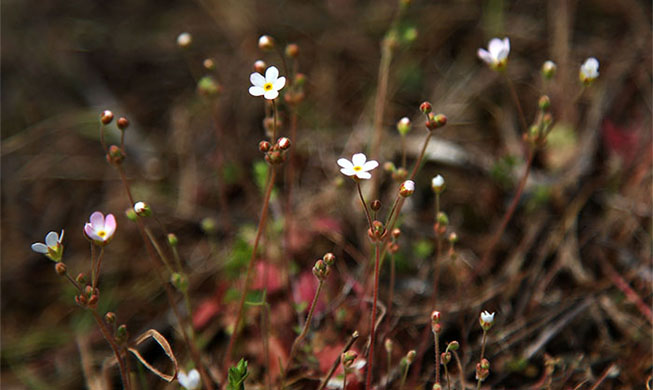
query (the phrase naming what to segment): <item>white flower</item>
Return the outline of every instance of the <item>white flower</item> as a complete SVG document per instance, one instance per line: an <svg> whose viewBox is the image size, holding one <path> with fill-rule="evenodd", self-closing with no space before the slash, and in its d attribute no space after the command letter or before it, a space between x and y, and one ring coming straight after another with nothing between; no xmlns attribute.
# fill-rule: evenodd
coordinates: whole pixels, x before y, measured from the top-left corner
<svg viewBox="0 0 653 390"><path fill-rule="evenodd" d="M151 210L150 206L146 203L141 201L135 203L133 207L134 211L137 215L142 217L146 217L151 215Z"/></svg>
<svg viewBox="0 0 653 390"><path fill-rule="evenodd" d="M408 197L412 195L414 193L415 189L415 182L411 180L407 180L402 183L399 192L402 197Z"/></svg>
<svg viewBox="0 0 653 390"><path fill-rule="evenodd" d="M90 215L90 222L87 222L84 227L84 232L87 237L97 245L103 246L109 243L113 237L117 227L117 223L113 214L109 214L105 217L102 212L96 211Z"/></svg>
<svg viewBox="0 0 653 390"><path fill-rule="evenodd" d="M508 56L510 51L510 43L508 38L501 39L497 38L494 38L489 41L488 50L479 48L477 52L478 57L489 65L493 69L498 70L503 68L507 63Z"/></svg>
<svg viewBox="0 0 653 390"><path fill-rule="evenodd" d="M344 158L340 158L337 163L342 169L340 170L343 174L348 176L352 176L358 179L370 179L372 175L368 172L374 169L379 165L377 161L373 160L367 161L367 157L362 153L357 153L352 156L352 160L350 161Z"/></svg>
<svg viewBox="0 0 653 390"><path fill-rule="evenodd" d="M192 42L192 36L191 34L187 32L182 32L184 33L179 34L177 38L177 45L180 47L184 48L189 46Z"/></svg>
<svg viewBox="0 0 653 390"><path fill-rule="evenodd" d="M599 63L597 59L593 57L590 57L581 65L579 73L579 77L581 81L585 84L589 84L596 79L599 75L598 68L599 70Z"/></svg>
<svg viewBox="0 0 653 390"><path fill-rule="evenodd" d="M45 243L35 243L31 245L31 249L35 252L43 254L47 257L56 262L59 262L61 259L63 251L63 247L62 242L64 235L64 231L62 230L60 235L53 231L48 233L45 238Z"/></svg>
<svg viewBox="0 0 653 390"><path fill-rule="evenodd" d="M187 375L184 371L180 371L177 376L177 379L181 386L188 390L201 390L201 381L199 373L196 369L192 369Z"/></svg>
<svg viewBox="0 0 653 390"><path fill-rule="evenodd" d="M432 178L432 180L431 185L433 190L437 193L443 192L444 188L445 182L443 177L442 176L438 174L437 176Z"/></svg>
<svg viewBox="0 0 653 390"><path fill-rule="evenodd" d="M252 85L249 89L249 93L254 96L264 96L265 99L272 100L278 97L279 93L278 91L282 89L285 85L286 81L286 77L279 77L279 72L277 68L273 66L266 69L265 76L262 75L262 74L255 72L250 75L250 80Z"/></svg>
<svg viewBox="0 0 653 390"><path fill-rule="evenodd" d="M494 312L490 314L488 311L483 311L480 315L479 321L481 326L485 332L486 331L489 330L492 326L494 322L494 317L495 313Z"/></svg>

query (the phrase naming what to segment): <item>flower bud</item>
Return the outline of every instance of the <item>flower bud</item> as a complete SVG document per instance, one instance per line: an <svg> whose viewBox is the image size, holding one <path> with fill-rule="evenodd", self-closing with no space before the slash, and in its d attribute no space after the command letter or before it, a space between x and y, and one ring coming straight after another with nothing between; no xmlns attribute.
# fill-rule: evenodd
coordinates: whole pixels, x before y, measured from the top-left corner
<svg viewBox="0 0 653 390"><path fill-rule="evenodd" d="M386 172L392 173L396 171L396 167L394 163L390 161L386 161L383 166L383 170Z"/></svg>
<svg viewBox="0 0 653 390"><path fill-rule="evenodd" d="M138 217L135 211L134 212L134 208L130 208L126 210L125 209L125 214L128 219L133 222L137 221Z"/></svg>
<svg viewBox="0 0 653 390"><path fill-rule="evenodd" d="M454 340L455 341L450 342L447 347L447 350L455 351L459 349L459 342Z"/></svg>
<svg viewBox="0 0 653 390"><path fill-rule="evenodd" d="M208 97L212 97L216 95L220 92L221 88L215 79L211 76L206 75L202 77L197 84L197 89L198 93L202 96Z"/></svg>
<svg viewBox="0 0 653 390"><path fill-rule="evenodd" d="M447 123L447 119L446 115L442 114L438 114L434 116L434 119L433 119L436 125L436 128L439 128L445 126Z"/></svg>
<svg viewBox="0 0 653 390"><path fill-rule="evenodd" d="M326 265L329 266L333 266L336 258L334 254L330 252L328 252L323 256L323 260Z"/></svg>
<svg viewBox="0 0 653 390"><path fill-rule="evenodd" d="M254 64L254 70L259 73L264 74L266 69L267 69L267 64L262 60L256 60Z"/></svg>
<svg viewBox="0 0 653 390"><path fill-rule="evenodd" d="M487 331L493 326L495 313L490 313L487 311L485 311L480 314L479 318L479 322L481 326L484 331Z"/></svg>
<svg viewBox="0 0 653 390"><path fill-rule="evenodd" d="M116 317L115 313L111 312L107 312L104 317L104 319L107 324L111 325L116 322Z"/></svg>
<svg viewBox="0 0 653 390"><path fill-rule="evenodd" d="M386 352L391 353L393 349L393 343L391 339L387 338L385 339L384 345Z"/></svg>
<svg viewBox="0 0 653 390"><path fill-rule="evenodd" d="M117 146L116 145L112 145L109 147L109 151L106 157L108 162L114 164L121 164L124 159L124 154L121 149Z"/></svg>
<svg viewBox="0 0 653 390"><path fill-rule="evenodd" d="M373 211L377 211L381 209L382 205L381 201L377 199L371 202L371 208Z"/></svg>
<svg viewBox="0 0 653 390"><path fill-rule="evenodd" d="M345 351L341 356L341 361L342 365L346 368L350 368L354 362L358 355L355 351Z"/></svg>
<svg viewBox="0 0 653 390"><path fill-rule="evenodd" d="M398 228L394 228L391 233L393 238L397 239L400 235L401 234L401 230Z"/></svg>
<svg viewBox="0 0 653 390"><path fill-rule="evenodd" d="M111 110L104 110L101 114L100 119L102 124L107 125L113 121L114 115Z"/></svg>
<svg viewBox="0 0 653 390"><path fill-rule="evenodd" d="M399 192L400 196L404 197L405 198L409 197L414 193L415 189L415 185L414 181L410 180L406 180L401 186Z"/></svg>
<svg viewBox="0 0 653 390"><path fill-rule="evenodd" d="M557 69L557 65L552 61L548 60L543 63L541 71L542 75L545 79L550 79L554 77Z"/></svg>
<svg viewBox="0 0 653 390"><path fill-rule="evenodd" d="M299 54L299 47L297 44L291 43L286 46L285 51L286 56L290 58L296 58Z"/></svg>
<svg viewBox="0 0 653 390"><path fill-rule="evenodd" d="M553 121L553 117L552 116L550 113L547 113L542 116L542 124L546 127L550 126L551 125Z"/></svg>
<svg viewBox="0 0 653 390"><path fill-rule="evenodd" d="M92 308L96 308L99 300L99 296L96 294L92 294L88 300L88 306Z"/></svg>
<svg viewBox="0 0 653 390"><path fill-rule="evenodd" d="M260 141L258 146L260 151L264 153L268 152L270 150L271 146L270 142L263 140L265 141Z"/></svg>
<svg viewBox="0 0 653 390"><path fill-rule="evenodd" d="M551 104L550 99L547 95L544 95L539 98L538 105L539 109L543 111L548 110Z"/></svg>
<svg viewBox="0 0 653 390"><path fill-rule="evenodd" d="M455 232L451 232L449 235L448 239L451 244L456 244L454 243L458 242L458 237L456 233Z"/></svg>
<svg viewBox="0 0 653 390"><path fill-rule="evenodd" d="M403 136L404 136L410 131L412 127L410 119L407 117L403 117L397 122L396 126L399 133Z"/></svg>
<svg viewBox="0 0 653 390"><path fill-rule="evenodd" d="M135 203L133 207L134 211L138 216L143 217L148 217L152 215L151 209L149 205L144 202L140 201L136 203Z"/></svg>
<svg viewBox="0 0 653 390"><path fill-rule="evenodd" d="M299 87L303 86L306 82L307 78L305 74L301 73L297 73L295 77L294 84L294 86Z"/></svg>
<svg viewBox="0 0 653 390"><path fill-rule="evenodd" d="M215 68L215 64L214 60L210 58L205 58L202 63L205 69L208 70L214 70Z"/></svg>
<svg viewBox="0 0 653 390"><path fill-rule="evenodd" d="M216 223L214 219L210 217L203 218L200 224L202 230L207 234L212 234L216 232Z"/></svg>
<svg viewBox="0 0 653 390"><path fill-rule="evenodd" d="M169 233L167 236L168 242L171 247L176 247L178 244L178 240L177 236L173 233Z"/></svg>
<svg viewBox="0 0 653 390"><path fill-rule="evenodd" d="M440 383L434 383L432 387L432 390L442 390L442 387Z"/></svg>
<svg viewBox="0 0 653 390"><path fill-rule="evenodd" d="M420 111L426 115L432 112L432 107L431 103L427 102L423 102L420 106Z"/></svg>
<svg viewBox="0 0 653 390"><path fill-rule="evenodd" d="M126 341L128 337L128 333L127 328L125 324L122 324L117 328L115 336L116 340L120 343L124 342Z"/></svg>
<svg viewBox="0 0 653 390"><path fill-rule="evenodd" d="M439 194L443 192L445 188L445 183L444 178L440 175L438 175L433 178L432 179L431 185L433 190L436 194Z"/></svg>
<svg viewBox="0 0 653 390"><path fill-rule="evenodd" d="M400 248L398 244L396 243L388 243L388 251L392 254L394 254L398 252Z"/></svg>
<svg viewBox="0 0 653 390"><path fill-rule="evenodd" d="M57 264L56 262L55 269L56 273L60 276L65 276L67 269L66 265L64 263L58 262Z"/></svg>
<svg viewBox="0 0 653 390"><path fill-rule="evenodd" d="M170 279L171 283L178 291L182 292L186 292L188 289L188 280L184 275L175 272L171 275Z"/></svg>
<svg viewBox="0 0 653 390"><path fill-rule="evenodd" d="M85 275L83 273L79 273L75 279L78 284L83 285L86 283Z"/></svg>
<svg viewBox="0 0 653 390"><path fill-rule="evenodd" d="M399 168L392 174L392 178L397 181L404 181L408 175L408 173L406 169L402 167L403 168Z"/></svg>
<svg viewBox="0 0 653 390"><path fill-rule="evenodd" d="M258 41L258 45L261 50L265 51L269 51L275 48L275 44L274 40L271 36L267 35L263 35L259 37Z"/></svg>
<svg viewBox="0 0 653 390"><path fill-rule="evenodd" d="M123 117L120 117L117 121L117 126L120 130L124 130L129 126L129 122L127 118Z"/></svg>
<svg viewBox="0 0 653 390"><path fill-rule="evenodd" d="M452 356L450 352L444 352L442 353L441 354L441 364L443 365L447 365L451 360L451 356Z"/></svg>
<svg viewBox="0 0 653 390"><path fill-rule="evenodd" d="M317 260L312 270L313 273L317 279L321 281L325 280L330 272L330 270L327 266L324 261L320 259L321 260Z"/></svg>
<svg viewBox="0 0 653 390"><path fill-rule="evenodd" d="M440 312L438 311L433 311L431 314L431 322L432 324L436 324L440 322Z"/></svg>
<svg viewBox="0 0 653 390"><path fill-rule="evenodd" d="M437 219L437 223L441 226L447 226L449 223L448 217L446 213L441 211L438 214Z"/></svg>
<svg viewBox="0 0 653 390"><path fill-rule="evenodd" d="M182 48L186 48L190 46L192 42L192 36L191 34L187 32L182 32L184 33L179 34L177 38L177 45Z"/></svg>
<svg viewBox="0 0 653 390"><path fill-rule="evenodd" d="M482 369L489 369L490 367L490 362L485 358L481 360L480 365Z"/></svg>
<svg viewBox="0 0 653 390"><path fill-rule="evenodd" d="M385 227L383 223L377 220L376 220L372 222L372 226L371 229L368 229L368 235L373 242L379 241L380 240L384 238L386 231L385 232Z"/></svg>
<svg viewBox="0 0 653 390"><path fill-rule="evenodd" d="M289 138L285 137L282 137L278 139L277 144L280 150L286 150L290 148L291 146L291 142Z"/></svg>
<svg viewBox="0 0 653 390"><path fill-rule="evenodd" d="M416 352L415 350L411 350L407 353L406 358L406 360L409 365L412 364L416 356Z"/></svg>

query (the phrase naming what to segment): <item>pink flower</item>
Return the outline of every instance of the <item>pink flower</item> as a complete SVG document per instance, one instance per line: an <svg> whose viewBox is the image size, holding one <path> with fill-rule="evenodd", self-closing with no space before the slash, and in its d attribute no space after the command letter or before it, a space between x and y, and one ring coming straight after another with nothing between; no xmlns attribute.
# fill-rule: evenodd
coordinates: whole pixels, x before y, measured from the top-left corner
<svg viewBox="0 0 653 390"><path fill-rule="evenodd" d="M90 215L90 222L87 222L84 227L84 232L87 238L94 242L96 245L103 246L107 245L112 239L116 229L117 225L115 218L113 214L109 214L105 217L102 212L96 211Z"/></svg>

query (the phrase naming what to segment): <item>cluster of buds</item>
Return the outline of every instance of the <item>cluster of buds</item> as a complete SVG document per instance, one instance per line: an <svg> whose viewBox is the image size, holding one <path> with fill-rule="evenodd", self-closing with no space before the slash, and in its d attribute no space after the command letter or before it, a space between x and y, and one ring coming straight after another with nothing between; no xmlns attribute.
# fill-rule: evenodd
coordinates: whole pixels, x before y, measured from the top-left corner
<svg viewBox="0 0 653 390"><path fill-rule="evenodd" d="M552 129L553 117L549 110L550 110L551 103L550 98L546 95L542 95L538 101L538 106L539 112L535 123L529 128L528 132L523 135L523 139L534 147L540 147L544 145L546 141L546 138Z"/></svg>
<svg viewBox="0 0 653 390"><path fill-rule="evenodd" d="M400 236L401 232L399 228L394 228L391 232L391 240L388 244L388 251L392 254L394 254L398 252L399 248L400 248L398 243L397 242L398 237Z"/></svg>
<svg viewBox="0 0 653 390"><path fill-rule="evenodd" d="M423 102L420 106L420 111L426 116L426 120L425 125L429 131L433 131L440 128L445 126L447 122L447 117L443 114L433 114L432 107L431 103L427 102Z"/></svg>
<svg viewBox="0 0 653 390"><path fill-rule="evenodd" d="M459 345L458 341L453 340L455 341L450 342L445 350L441 355L441 364L446 366L451 360L453 354L449 351L455 351L459 349Z"/></svg>
<svg viewBox="0 0 653 390"><path fill-rule="evenodd" d="M116 327L116 317L115 313L111 312L107 312L104 317L105 323L114 330L114 340L119 344L125 344L128 339L128 333L127 328L125 324L119 325L121 326Z"/></svg>
<svg viewBox="0 0 653 390"><path fill-rule="evenodd" d="M432 332L436 334L440 333L441 331L440 318L440 312L438 311L433 311L431 314L431 322Z"/></svg>
<svg viewBox="0 0 653 390"><path fill-rule="evenodd" d="M381 221L376 220L372 222L372 227L368 229L368 236L373 243L377 242L381 242L385 239L387 232L385 226Z"/></svg>
<svg viewBox="0 0 653 390"><path fill-rule="evenodd" d="M287 150L291 147L291 142L289 138L285 137L280 137L273 146L269 141L261 141L259 144L259 150L265 154L265 160L271 165L275 165L280 164L284 162L286 158L286 154Z"/></svg>
<svg viewBox="0 0 653 390"><path fill-rule="evenodd" d="M489 373L490 363L487 359L483 358L476 366L476 380L481 381L483 381L488 377Z"/></svg>
<svg viewBox="0 0 653 390"><path fill-rule="evenodd" d="M323 281L327 278L330 273L331 267L333 267L335 262L335 255L329 252L324 255L323 258L316 261L312 271L318 280Z"/></svg>
<svg viewBox="0 0 653 390"><path fill-rule="evenodd" d="M119 165L124 161L125 155L122 149L116 145L111 145L108 150L108 151L106 155L107 162L114 165Z"/></svg>
<svg viewBox="0 0 653 390"><path fill-rule="evenodd" d="M96 308L99 300L99 291L96 287L95 290L91 285L86 285L82 292L74 297L75 301L79 306L87 308Z"/></svg>

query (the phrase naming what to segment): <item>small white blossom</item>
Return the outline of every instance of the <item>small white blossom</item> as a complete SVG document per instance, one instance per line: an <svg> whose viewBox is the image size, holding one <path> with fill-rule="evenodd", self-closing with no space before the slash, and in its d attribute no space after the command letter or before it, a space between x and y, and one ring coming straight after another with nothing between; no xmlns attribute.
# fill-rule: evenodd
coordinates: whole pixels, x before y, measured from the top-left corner
<svg viewBox="0 0 653 390"><path fill-rule="evenodd" d="M189 46L192 42L192 36L191 34L187 32L182 32L184 33L179 34L177 38L177 45L180 47L184 48Z"/></svg>
<svg viewBox="0 0 653 390"><path fill-rule="evenodd" d="M555 74L557 69L557 65L552 61L548 60L543 63L541 71L543 76L548 79L551 79Z"/></svg>
<svg viewBox="0 0 653 390"><path fill-rule="evenodd" d="M599 62L595 57L590 57L581 65L579 73L579 77L581 81L585 84L589 84L596 79L599 75L598 68L599 70Z"/></svg>
<svg viewBox="0 0 653 390"><path fill-rule="evenodd" d="M201 380L199 372L195 369L192 369L187 375L184 371L180 371L177 376L177 379L181 386L183 386L187 390L201 390Z"/></svg>
<svg viewBox="0 0 653 390"><path fill-rule="evenodd" d="M252 85L249 89L249 93L254 96L264 96L265 99L272 100L279 96L279 92L285 85L286 81L286 77L279 77L279 72L277 68L273 66L266 69L265 76L257 72L252 73L250 76L250 80Z"/></svg>
<svg viewBox="0 0 653 390"><path fill-rule="evenodd" d="M441 193L444 189L445 183L444 178L440 175L438 174L437 176L432 178L432 180L431 185L433 190L437 193Z"/></svg>
<svg viewBox="0 0 653 390"><path fill-rule="evenodd" d="M373 160L367 161L367 157L362 153L357 153L352 156L352 160L350 161L344 158L340 158L337 163L341 168L340 172L345 175L354 177L358 179L370 179L372 175L368 172L374 169L379 165L377 161Z"/></svg>
<svg viewBox="0 0 653 390"><path fill-rule="evenodd" d="M64 231L62 230L60 235L53 231L48 233L45 238L45 243L35 243L31 245L31 249L35 252L43 254L47 257L56 262L60 262L63 252L63 247L62 242L64 235Z"/></svg>
<svg viewBox="0 0 653 390"><path fill-rule="evenodd" d="M85 224L84 228L84 232L87 237L97 245L103 246L109 243L113 237L117 227L117 223L113 214L109 214L105 217L102 212L98 211L92 213L89 219L90 221Z"/></svg>
<svg viewBox="0 0 653 390"><path fill-rule="evenodd" d="M494 318L495 314L494 312L490 314L488 311L483 311L480 315L479 321L481 326L485 332L486 331L489 330L492 326L494 322Z"/></svg>
<svg viewBox="0 0 653 390"><path fill-rule="evenodd" d="M489 41L488 50L481 48L478 49L477 53L478 57L489 65L492 69L497 70L503 69L507 63L508 57L510 50L510 43L508 38L501 39L497 38L494 38Z"/></svg>
<svg viewBox="0 0 653 390"><path fill-rule="evenodd" d="M414 193L415 189L415 182L411 180L407 180L402 183L399 192L402 197L408 197L412 195Z"/></svg>

